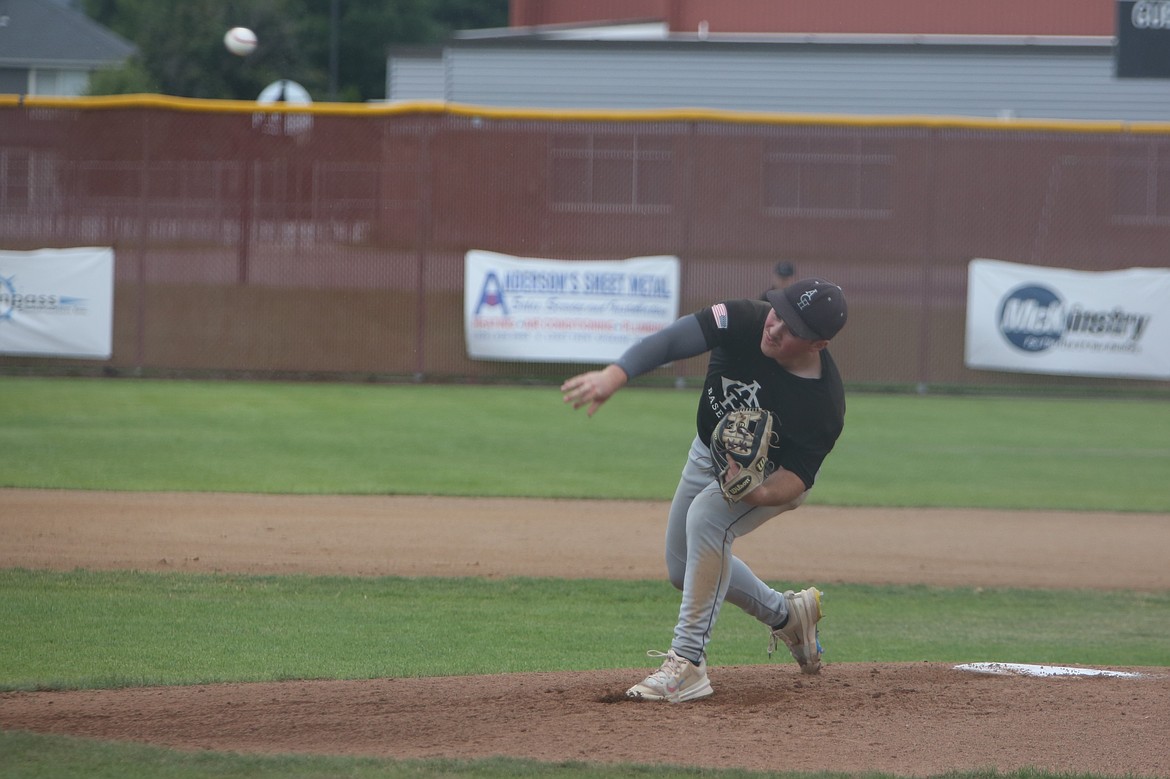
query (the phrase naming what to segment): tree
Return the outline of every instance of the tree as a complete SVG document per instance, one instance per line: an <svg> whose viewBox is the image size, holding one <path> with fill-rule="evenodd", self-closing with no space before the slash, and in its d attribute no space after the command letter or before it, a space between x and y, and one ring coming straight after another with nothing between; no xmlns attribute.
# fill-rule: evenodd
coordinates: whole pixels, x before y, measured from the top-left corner
<svg viewBox="0 0 1170 779"><path fill-rule="evenodd" d="M161 90L139 56L135 56L120 68L102 69L91 74L87 93L93 95L156 93Z"/></svg>
<svg viewBox="0 0 1170 779"><path fill-rule="evenodd" d="M84 0L84 11L140 47L138 61L93 81L92 94L142 91L143 85L154 85L162 94L206 98L254 99L264 86L282 77L299 82L318 100L328 96L332 0L186 0L176 3L161 3L156 0ZM384 98L386 50L392 44L438 44L457 29L506 26L508 0L335 0L340 3L338 76L340 99L354 101ZM223 34L232 26L250 27L261 42L255 52L243 58L229 54L222 44Z"/></svg>

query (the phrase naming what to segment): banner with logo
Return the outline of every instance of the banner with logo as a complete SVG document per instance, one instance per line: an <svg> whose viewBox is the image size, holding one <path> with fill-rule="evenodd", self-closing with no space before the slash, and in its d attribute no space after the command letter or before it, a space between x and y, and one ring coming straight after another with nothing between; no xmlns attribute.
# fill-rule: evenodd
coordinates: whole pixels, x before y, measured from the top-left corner
<svg viewBox="0 0 1170 779"><path fill-rule="evenodd" d="M111 357L114 277L114 249L99 246L29 251L0 251L0 354L107 359Z"/></svg>
<svg viewBox="0 0 1170 779"><path fill-rule="evenodd" d="M977 259L969 263L966 339L966 365L970 368L1019 372L1170 380L1170 270L1138 268L1105 272L1088 272Z"/></svg>
<svg viewBox="0 0 1170 779"><path fill-rule="evenodd" d="M678 319L680 271L678 257L660 256L601 261L572 261L517 257L474 249L465 255L465 332L468 354L472 359L517 361L609 363L621 355L630 345Z"/></svg>

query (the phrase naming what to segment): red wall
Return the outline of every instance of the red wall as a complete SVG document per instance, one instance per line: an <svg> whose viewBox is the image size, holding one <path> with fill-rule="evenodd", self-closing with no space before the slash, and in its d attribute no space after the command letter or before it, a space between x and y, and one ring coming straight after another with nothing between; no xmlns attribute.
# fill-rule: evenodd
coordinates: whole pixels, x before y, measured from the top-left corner
<svg viewBox="0 0 1170 779"><path fill-rule="evenodd" d="M1115 0L980 0L974 3L951 0L824 0L820 2L780 2L773 0L538 0L510 0L510 24L522 26L656 18L669 21L672 32L693 32L704 19L712 33L828 33L1100 36L1115 34Z"/></svg>
<svg viewBox="0 0 1170 779"><path fill-rule="evenodd" d="M850 291L850 327L833 352L851 383L1118 386L1115 380L1005 374L965 369L963 361L967 263L977 257L1088 270L1165 266L1170 237L1170 200L1150 197L1161 169L1149 161L1170 160L1170 132L1015 130L1011 123L945 128L911 122L883 127L847 123L595 120L437 115L425 111L353 116L314 110L311 130L286 136L267 132L245 105L230 112L214 103L112 107L82 99L57 106L0 105L0 146L7 155L4 196L0 201L0 249L85 245L115 247L114 355L108 363L0 356L0 371L45 366L63 370L353 376L426 376L442 380L499 378L559 381L568 369L559 364L475 362L466 356L463 332L463 258L469 248L562 259L606 259L671 253L681 259L682 313L725 299L760 295L778 258L794 262L800 275L823 275ZM702 359L675 363L674 376L702 376Z"/></svg>

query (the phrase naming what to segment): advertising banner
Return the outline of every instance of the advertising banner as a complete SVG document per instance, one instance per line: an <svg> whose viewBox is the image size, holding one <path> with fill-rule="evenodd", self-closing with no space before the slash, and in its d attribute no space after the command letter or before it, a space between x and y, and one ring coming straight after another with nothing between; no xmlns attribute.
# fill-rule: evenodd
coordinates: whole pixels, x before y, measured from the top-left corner
<svg viewBox="0 0 1170 779"><path fill-rule="evenodd" d="M572 261L517 257L474 249L465 255L465 332L468 354L472 359L510 361L609 363L635 342L678 319L680 271L678 257L662 256L600 261Z"/></svg>
<svg viewBox="0 0 1170 779"><path fill-rule="evenodd" d="M1170 270L1138 268L1105 272L1088 272L977 259L969 263L965 354L967 367L1017 372L1150 379L1170 379Z"/></svg>
<svg viewBox="0 0 1170 779"><path fill-rule="evenodd" d="M0 251L0 354L109 359L112 352L112 329L114 274L114 253L112 248L95 247L32 250L31 252Z"/></svg>

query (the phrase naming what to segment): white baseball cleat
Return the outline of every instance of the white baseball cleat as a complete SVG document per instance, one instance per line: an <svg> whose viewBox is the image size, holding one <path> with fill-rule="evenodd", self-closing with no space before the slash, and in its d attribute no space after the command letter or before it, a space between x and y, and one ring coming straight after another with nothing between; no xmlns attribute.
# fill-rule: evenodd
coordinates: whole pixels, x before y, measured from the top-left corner
<svg viewBox="0 0 1170 779"><path fill-rule="evenodd" d="M768 651L769 658L780 642L786 644L804 674L817 674L821 668L821 657L823 650L819 641L819 634L817 623L822 617L820 591L813 587L798 592L788 591L784 593L788 607L788 619L783 627L772 631Z"/></svg>
<svg viewBox="0 0 1170 779"><path fill-rule="evenodd" d="M626 697L641 700L668 701L674 703L689 701L712 695L713 691L706 673L706 658L697 666L689 660L677 654L672 649L666 653L651 650L646 653L649 657L665 657L662 667L626 691Z"/></svg>

